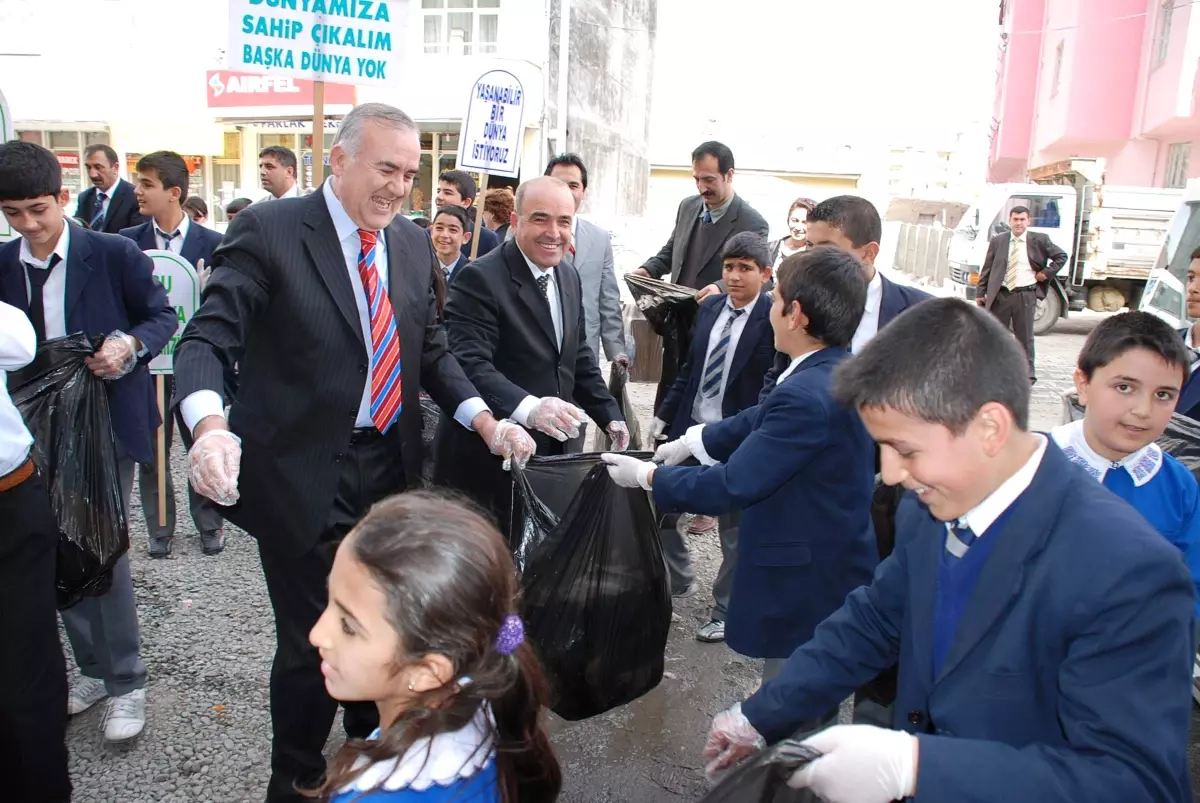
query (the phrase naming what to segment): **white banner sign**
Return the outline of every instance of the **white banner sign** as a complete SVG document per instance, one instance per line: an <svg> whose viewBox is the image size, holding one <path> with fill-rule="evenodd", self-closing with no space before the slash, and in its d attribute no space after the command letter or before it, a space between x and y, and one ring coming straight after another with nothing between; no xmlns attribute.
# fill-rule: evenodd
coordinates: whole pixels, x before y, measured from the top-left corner
<svg viewBox="0 0 1200 803"><path fill-rule="evenodd" d="M303 79L351 84L389 84L399 81L408 12L408 0L229 0L230 35L226 58L228 69L285 75Z"/></svg>
<svg viewBox="0 0 1200 803"><path fill-rule="evenodd" d="M492 175L518 179L523 136L522 120L525 95L521 82L512 73L502 70L493 70L480 77L474 84L460 130L458 161L458 169L486 172Z"/></svg>
<svg viewBox="0 0 1200 803"><path fill-rule="evenodd" d="M198 277L193 265L175 253L164 250L147 250L146 254L154 261L153 275L165 286L170 304L176 313L178 322L177 330L159 355L152 360L149 366L152 374L172 374L175 349L186 324L196 312L200 302L200 290Z"/></svg>

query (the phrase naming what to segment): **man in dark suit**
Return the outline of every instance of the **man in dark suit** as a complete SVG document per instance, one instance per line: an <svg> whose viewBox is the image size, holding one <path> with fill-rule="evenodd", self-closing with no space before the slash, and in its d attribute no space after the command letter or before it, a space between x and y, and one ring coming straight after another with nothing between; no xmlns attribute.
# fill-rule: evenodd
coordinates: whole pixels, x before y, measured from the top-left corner
<svg viewBox="0 0 1200 803"><path fill-rule="evenodd" d="M765 241L769 229L765 219L747 203L733 192L734 158L730 149L720 142L710 141L699 145L692 154L693 175L699 193L680 202L673 231L663 248L635 272L656 278L670 277L670 281L699 290L696 300L701 302L710 295L724 291L721 281L723 266L721 252L724 245L734 234L745 231L757 232ZM671 387L689 345L666 340L664 344L661 376L655 402L657 406Z"/></svg>
<svg viewBox="0 0 1200 803"><path fill-rule="evenodd" d="M428 234L398 214L420 168L420 134L413 120L391 105L373 103L357 106L343 120L330 153L332 178L310 196L255 205L241 212L214 254L214 268L200 309L188 324L176 353L176 403L196 439L189 456L195 489L227 507L227 517L255 537L276 621L277 647L271 675L272 753L268 801L302 801L294 785L316 786L326 769L322 754L337 707L325 689L318 654L307 636L327 604L326 581L338 543L372 504L394 493L419 486L422 456L420 391L423 387L453 421L502 455L520 461L532 453L533 443L517 424L496 421L447 348L437 315L434 287L435 256ZM349 737L366 738L378 723L374 703L347 703L344 722ZM222 395L225 371L236 362L241 370L227 423Z"/></svg>
<svg viewBox="0 0 1200 803"><path fill-rule="evenodd" d="M466 210L454 205L446 205L436 210L428 230L437 256L438 265L442 272L447 288L452 285L458 272L470 261L462 252L463 247L470 242L472 235L472 225Z"/></svg>
<svg viewBox="0 0 1200 803"><path fill-rule="evenodd" d="M0 300L28 314L40 342L78 332L104 340L98 351L84 362L107 383L111 421L118 454L118 476L126 506L131 492L135 464L153 460L153 434L160 420L148 364L176 331L177 319L163 288L153 277L151 261L131 241L67 224L64 214L66 191L61 188L61 169L53 153L35 144L17 141L0 144L0 203L9 222L22 237L0 247ZM87 597L61 615L83 677L70 689L68 712L76 715L109 696L104 735L111 742L126 741L140 734L145 724L145 666L141 659L137 612L127 554L113 566L111 590L99 597Z"/></svg>
<svg viewBox="0 0 1200 803"><path fill-rule="evenodd" d="M1014 333L1025 352L1029 367L1029 382L1036 383L1034 335L1033 331L1037 300L1045 298L1049 282L1066 263L1068 255L1044 233L1027 231L1030 221L1030 210L1018 205L1009 214L1010 231L991 238L980 273L976 302L993 313L1002 324Z"/></svg>
<svg viewBox="0 0 1200 803"><path fill-rule="evenodd" d="M1197 370L1200 366L1200 341L1197 337L1197 328L1195 323L1178 330L1192 353L1191 370L1182 389L1177 403L1176 412L1196 420L1200 420L1200 377ZM1186 309L1187 317L1193 320L1200 320L1200 246L1192 252L1186 278Z"/></svg>
<svg viewBox="0 0 1200 803"><path fill-rule="evenodd" d="M473 204L477 194L477 186L473 178L465 171L453 170L443 172L439 177L438 189L434 200L436 208L440 209L445 206L456 206L465 210L471 222L471 230L474 231L474 223L477 210ZM499 237L486 226L481 226L480 231L476 259L485 255L500 245ZM470 258L470 242L465 242L461 249L463 257Z"/></svg>
<svg viewBox="0 0 1200 803"><path fill-rule="evenodd" d="M764 239L752 231L733 235L722 251L725 294L710 296L700 306L689 356L669 392L654 414L651 433L654 440L664 433L671 442L683 438L691 427L715 424L757 404L759 390L776 354L775 338L771 324L771 295L762 291L771 274L769 251ZM719 531L722 559L713 587L714 604L709 621L697 628L696 639L713 644L724 640L726 615L737 561L737 546L740 511L734 510L720 516ZM677 596L687 596L695 592L695 577L687 544L678 528L680 517L668 513L660 518L660 536L671 579L672 592Z"/></svg>
<svg viewBox="0 0 1200 803"><path fill-rule="evenodd" d="M202 273L211 265L214 250L221 240L220 234L195 223L185 213L181 203L187 199L188 175L186 161L175 152L159 151L144 156L137 162L137 181L135 192L139 211L152 219L148 222L120 231L121 235L133 240L143 251L166 250L179 255ZM149 529L149 555L153 558L165 558L171 554L175 529L176 502L174 485L170 470L166 471L166 520L163 526L158 525L157 448L153 459L139 465L139 485L143 513ZM188 485L189 509L201 540L202 552L207 555L218 555L224 548L223 521L215 502L202 496ZM166 459L168 466L174 435L174 424L180 417L178 411L165 420ZM174 377L167 374L165 381L167 398L173 393ZM186 427L181 426L180 431L186 447L190 447L191 437Z"/></svg>
<svg viewBox="0 0 1200 803"><path fill-rule="evenodd" d="M790 780L830 803L883 803L912 797L930 802L1036 800L1042 803L1153 801L1189 803L1188 733L1191 716L1194 584L1177 550L1128 505L1111 494L1042 435L1028 431L1029 397L1025 358L1009 334L990 317L957 299L936 299L907 313L838 372L834 392L840 402L856 409L883 452L885 481L907 487L922 506L900 506L896 551L789 658L780 675L740 705L715 717L706 750L716 771L768 742L790 737L801 721L829 709L893 661L899 663L899 685L892 728L835 726L807 740L820 757Z"/></svg>
<svg viewBox="0 0 1200 803"><path fill-rule="evenodd" d="M133 186L120 178L117 152L107 145L91 145L86 149L85 166L93 186L80 194L77 203L76 216L87 224L90 229L115 234L124 229L146 222L147 218L138 211Z"/></svg>
<svg viewBox="0 0 1200 803"><path fill-rule="evenodd" d="M515 237L490 254L460 269L450 290L445 312L451 350L492 409L534 431L539 455L563 454L567 439L576 436L585 412L613 437L617 451L627 448L630 436L615 400L609 393L587 341L579 275L563 258L570 241L575 202L565 184L551 177L540 177L520 185L511 226ZM500 463L443 418L438 431L436 482L461 490L495 514L503 532L508 532L513 487Z"/></svg>

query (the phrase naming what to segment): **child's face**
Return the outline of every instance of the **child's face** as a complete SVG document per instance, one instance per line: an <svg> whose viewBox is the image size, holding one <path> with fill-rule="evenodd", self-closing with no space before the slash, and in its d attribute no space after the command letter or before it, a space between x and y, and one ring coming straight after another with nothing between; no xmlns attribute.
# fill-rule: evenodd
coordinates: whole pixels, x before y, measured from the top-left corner
<svg viewBox="0 0 1200 803"><path fill-rule="evenodd" d="M1187 273L1186 298L1187 315L1193 319L1200 319L1200 259L1191 260Z"/></svg>
<svg viewBox="0 0 1200 803"><path fill-rule="evenodd" d="M351 535L339 546L328 581L329 604L310 633L310 642L319 650L326 689L333 698L344 701L380 701L393 700L407 693L407 679L396 671L401 659L401 648L395 626L386 618L387 602L385 595L367 570L353 555L349 547Z"/></svg>
<svg viewBox="0 0 1200 803"><path fill-rule="evenodd" d="M140 214L153 217L167 213L173 204L178 204L179 190L174 188L169 190L165 189L157 173L152 170L147 170L137 174L135 186L135 196Z"/></svg>
<svg viewBox="0 0 1200 803"><path fill-rule="evenodd" d="M770 268L763 268L749 258L737 257L723 260L723 279L726 283L727 293L734 305L739 308L749 303L760 294L765 280L770 274Z"/></svg>
<svg viewBox="0 0 1200 803"><path fill-rule="evenodd" d="M1151 443L1163 433L1176 406L1183 379L1183 367L1169 363L1157 354L1146 349L1136 348L1125 352L1109 363L1095 370L1091 379L1077 369L1074 377L1081 405L1085 406L1084 431L1089 445L1103 457L1116 462Z"/></svg>
<svg viewBox="0 0 1200 803"><path fill-rule="evenodd" d="M14 230L33 247L53 248L61 234L65 216L64 207L69 197L69 191L64 188L58 197L49 195L31 199L16 201L3 201L0 205L5 217Z"/></svg>
<svg viewBox="0 0 1200 803"><path fill-rule="evenodd" d="M436 252L443 264L448 264L458 259L461 247L470 239L471 233L464 230L461 222L451 214L439 214L435 218L430 228L431 236Z"/></svg>
<svg viewBox="0 0 1200 803"><path fill-rule="evenodd" d="M890 485L900 485L914 491L937 519L948 522L958 519L980 503L994 489L990 484L991 459L998 453L1006 437L1006 422L1011 420L1003 406L990 404L982 408L962 435L956 435L945 426L925 421L890 407L866 407L859 410L864 425L881 450L881 473L883 481Z"/></svg>

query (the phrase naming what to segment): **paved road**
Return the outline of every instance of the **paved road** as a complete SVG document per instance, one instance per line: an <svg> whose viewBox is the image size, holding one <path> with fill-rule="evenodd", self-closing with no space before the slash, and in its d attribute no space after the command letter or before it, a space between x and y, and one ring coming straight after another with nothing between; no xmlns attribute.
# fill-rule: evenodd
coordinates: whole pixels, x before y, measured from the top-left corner
<svg viewBox="0 0 1200 803"><path fill-rule="evenodd" d="M150 670L148 728L139 741L127 747L111 748L102 743L100 708L75 718L68 731L77 802L85 803L241 803L259 803L265 794L270 731L267 710L267 682L273 643L273 621L252 541L240 532L232 531L227 551L217 558L202 557L192 524L183 514L175 556L167 561L145 559L145 530L139 514L132 521L136 548L133 567L141 614L144 654ZM667 652L668 677L657 690L631 705L583 723L552 723L566 779L563 803L603 803L607 802L674 803L699 800L705 789L699 752L712 714L754 689L760 668L758 662L738 657L724 646L701 645L691 637L696 625L707 618L707 600L697 599L680 604ZM1059 421L1059 392L1069 385L1076 352L1097 318L1071 320L1050 336L1039 339L1039 376L1033 407L1033 424L1040 429ZM709 587L720 557L715 542L701 540L694 546L702 587ZM634 391L644 425L648 424L653 388L638 385ZM172 469L182 488L183 459L177 448ZM1193 766L1200 764L1193 746Z"/></svg>

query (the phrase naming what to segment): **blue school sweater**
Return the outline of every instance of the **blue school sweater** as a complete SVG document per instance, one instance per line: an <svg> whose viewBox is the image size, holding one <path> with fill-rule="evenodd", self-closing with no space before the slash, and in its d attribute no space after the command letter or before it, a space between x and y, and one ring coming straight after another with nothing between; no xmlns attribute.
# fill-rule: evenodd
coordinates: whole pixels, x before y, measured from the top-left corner
<svg viewBox="0 0 1200 803"><path fill-rule="evenodd" d="M1052 431L1052 435L1066 456L1139 512L1157 531L1178 548L1186 561L1198 591L1196 613L1200 617L1200 487L1190 470L1153 443L1115 464L1100 456L1087 445L1081 420L1060 426Z"/></svg>

